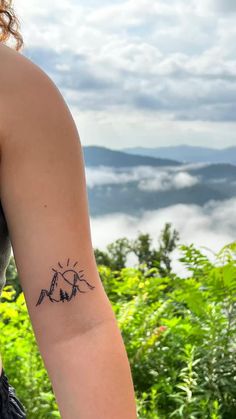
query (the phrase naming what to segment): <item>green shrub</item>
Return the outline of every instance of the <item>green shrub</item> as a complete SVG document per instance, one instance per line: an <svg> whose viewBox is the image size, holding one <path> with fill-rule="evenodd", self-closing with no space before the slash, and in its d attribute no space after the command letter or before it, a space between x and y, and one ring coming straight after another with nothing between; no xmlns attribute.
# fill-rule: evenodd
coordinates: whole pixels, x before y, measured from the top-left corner
<svg viewBox="0 0 236 419"><path fill-rule="evenodd" d="M131 366L135 389L139 419L166 419L173 418L196 419L236 419L236 257L236 242L225 247L217 255L214 263L193 246L181 246L182 254L180 261L189 271L188 278L181 278L174 274L164 277L157 269L143 264L136 268L124 268L116 270L102 264L98 267L101 279L110 300L123 336ZM29 419L60 417L50 383L35 341L23 294L14 299L14 289L8 285L3 292L0 308L1 321L0 323L1 349L4 367L11 383L16 388L17 394L27 408Z"/></svg>
<svg viewBox="0 0 236 419"><path fill-rule="evenodd" d="M3 360L3 366L10 382L15 388L18 396L27 409L27 419L43 419L47 418L60 417L49 380L36 344L23 293L20 293L14 302L15 290L9 285L4 288L2 295L4 302L0 304L0 314L1 318L0 325L0 350Z"/></svg>

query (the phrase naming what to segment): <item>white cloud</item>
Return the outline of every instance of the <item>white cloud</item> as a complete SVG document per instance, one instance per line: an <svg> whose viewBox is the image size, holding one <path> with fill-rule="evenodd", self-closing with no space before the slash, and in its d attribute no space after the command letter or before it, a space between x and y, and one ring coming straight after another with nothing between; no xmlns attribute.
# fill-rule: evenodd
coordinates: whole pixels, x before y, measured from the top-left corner
<svg viewBox="0 0 236 419"><path fill-rule="evenodd" d="M147 211L140 217L131 216L123 214L118 214L108 215L101 217L91 218L91 229L93 246L104 250L108 244L121 237L127 237L131 239L137 238L138 232L149 233L153 240L153 245L157 247L160 234L166 222L171 222L173 227L180 232L180 243L188 245L193 243L212 259L215 259L211 252L217 252L225 245L235 240L236 234L236 220L235 216L236 210L236 198L221 202L211 201L202 207L195 205L184 205L180 204L154 211ZM173 255L174 259L174 270L180 274L184 274L186 271L178 261L179 254L176 250Z"/></svg>
<svg viewBox="0 0 236 419"><path fill-rule="evenodd" d="M145 180L141 180L139 184L139 189L146 191L164 191L174 189L180 189L190 187L200 182L198 178L189 174L185 172L182 172L175 174L164 171L160 173L156 172L154 178Z"/></svg>
<svg viewBox="0 0 236 419"><path fill-rule="evenodd" d="M235 13L236 11L236 5L235 0L200 0L200 3L199 0L198 1L199 4L206 10L214 12L223 13Z"/></svg>
<svg viewBox="0 0 236 419"><path fill-rule="evenodd" d="M196 185L198 182L199 184L199 179L195 176L193 176L185 172L179 172L173 179L173 186L177 189L185 188L186 187L190 187Z"/></svg>
<svg viewBox="0 0 236 419"><path fill-rule="evenodd" d="M123 0L113 2L92 0L87 1L63 0L56 4L50 0L44 4L38 0L25 0L24 3L14 5L20 18L26 48L25 53L35 61L50 74L67 99L77 123L81 124L86 133L84 141L87 145L93 142L109 145L112 141L116 145L118 136L121 145L142 145L142 141L148 141L150 145L178 144L179 141L188 143L220 147L235 144L236 58L236 35L235 24L232 13L235 9L235 2L228 0L207 1L161 0ZM118 119L123 122L119 125L115 125ZM107 123L101 121L101 114ZM97 119L100 125L97 130ZM116 138L112 138L115 130Z"/></svg>
<svg viewBox="0 0 236 419"><path fill-rule="evenodd" d="M94 168L86 167L86 181L87 185L89 188L93 188L95 186L114 184L126 183L133 180L137 180L138 174L136 170L136 174L133 170L126 172L125 170L121 173L116 172L114 168L101 166L98 168Z"/></svg>
<svg viewBox="0 0 236 419"><path fill-rule="evenodd" d="M201 167L204 165L185 165L178 167L164 167L138 166L129 169L125 168L121 170L110 167L101 166L93 168L94 167L85 167L86 177L86 183L89 188L96 186L112 184L123 184L134 181L139 182L137 187L141 190L152 191L179 189L193 186L199 182L199 178L181 170L185 167L188 168Z"/></svg>

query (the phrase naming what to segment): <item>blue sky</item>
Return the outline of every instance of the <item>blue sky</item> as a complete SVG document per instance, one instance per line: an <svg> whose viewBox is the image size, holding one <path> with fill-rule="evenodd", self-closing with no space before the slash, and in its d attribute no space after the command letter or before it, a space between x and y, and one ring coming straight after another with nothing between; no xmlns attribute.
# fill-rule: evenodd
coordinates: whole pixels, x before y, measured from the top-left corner
<svg viewBox="0 0 236 419"><path fill-rule="evenodd" d="M183 144L208 146L218 148L236 145L236 2L232 0L118 0L110 2L101 0L65 0L55 1L25 0L21 3L15 0L14 6L18 15L25 44L22 53L36 63L51 77L62 93L76 122L83 145L102 145L115 149L136 146L148 147Z"/></svg>

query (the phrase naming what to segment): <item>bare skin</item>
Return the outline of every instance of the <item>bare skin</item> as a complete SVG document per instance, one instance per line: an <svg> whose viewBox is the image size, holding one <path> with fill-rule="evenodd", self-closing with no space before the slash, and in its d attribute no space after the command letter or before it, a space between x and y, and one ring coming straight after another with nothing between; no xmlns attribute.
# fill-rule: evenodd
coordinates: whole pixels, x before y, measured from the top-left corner
<svg viewBox="0 0 236 419"><path fill-rule="evenodd" d="M137 419L134 392L130 367L121 334L113 311L100 279L92 246L84 164L80 140L76 125L61 95L53 83L41 69L15 51L4 45L0 45L0 141L1 153L0 176L0 196L9 231L17 269L36 339L52 384L62 418L101 419Z"/></svg>
<svg viewBox="0 0 236 419"><path fill-rule="evenodd" d="M10 245L9 236L6 223L6 221L1 205L0 207L0 290L4 285L6 280L5 271L9 262L10 254ZM7 58L9 55L9 49L2 44L0 44L0 60L1 64L0 73L0 77L2 77L2 74L8 70L9 68L7 64ZM1 353L0 356L0 376L2 372L2 364ZM0 132L0 146L1 144L1 130ZM0 88L0 96L1 94L2 88ZM10 74L9 76L15 76ZM0 200L1 202L1 195ZM1 121L0 124L1 127Z"/></svg>
<svg viewBox="0 0 236 419"><path fill-rule="evenodd" d="M5 273L5 268L6 270L8 264L7 255L6 242L8 238L8 234L5 227L6 226L6 222L4 214L0 211L0 266L0 287L1 289L4 285L6 280ZM4 45L0 43L0 61L2 65L2 68L0 68L0 76L1 78L3 73L6 73L8 65L7 64L7 59L9 55L9 49ZM2 362L1 353L0 355L0 374L1 376L3 366ZM0 146L1 144L1 139L2 133L0 130ZM1 88L0 90L0 96L1 94ZM1 127L1 123L0 121L0 125ZM0 199L1 201L1 197L0 195ZM5 70L4 68L5 65ZM1 183L0 186L1 188Z"/></svg>

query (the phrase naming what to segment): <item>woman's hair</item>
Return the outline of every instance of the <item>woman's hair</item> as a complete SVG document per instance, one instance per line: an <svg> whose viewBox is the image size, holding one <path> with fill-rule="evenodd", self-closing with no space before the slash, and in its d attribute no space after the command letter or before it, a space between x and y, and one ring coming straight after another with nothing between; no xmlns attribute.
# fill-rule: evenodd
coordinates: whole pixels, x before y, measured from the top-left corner
<svg viewBox="0 0 236 419"><path fill-rule="evenodd" d="M15 39L16 43L15 49L18 51L21 49L24 44L23 38L19 32L20 24L18 19L12 7L12 0L0 0L0 43L5 43L12 35Z"/></svg>

